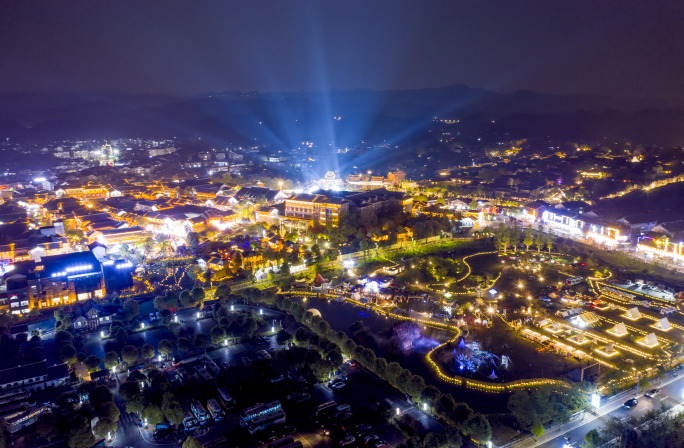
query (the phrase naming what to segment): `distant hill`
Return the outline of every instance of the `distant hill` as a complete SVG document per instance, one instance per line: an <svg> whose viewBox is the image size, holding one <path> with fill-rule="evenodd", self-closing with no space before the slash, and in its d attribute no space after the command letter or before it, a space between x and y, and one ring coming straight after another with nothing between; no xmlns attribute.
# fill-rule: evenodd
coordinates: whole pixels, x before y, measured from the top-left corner
<svg viewBox="0 0 684 448"><path fill-rule="evenodd" d="M478 133L494 120L496 131L516 137L548 136L561 139L582 139L623 138L646 144L684 144L684 107L676 102L637 100L585 95L552 95L525 91L505 94L459 85L439 88L387 91L358 90L322 92L277 92L265 93L217 92L183 99L160 95L132 95L22 94L0 95L0 138L8 137L17 140L50 140L66 138L137 137L185 137L200 136L218 144L258 142L292 147L305 140L326 141L338 146L354 146L362 139L371 143L398 143L419 134L432 124L433 117L448 117L462 120L461 133Z"/></svg>

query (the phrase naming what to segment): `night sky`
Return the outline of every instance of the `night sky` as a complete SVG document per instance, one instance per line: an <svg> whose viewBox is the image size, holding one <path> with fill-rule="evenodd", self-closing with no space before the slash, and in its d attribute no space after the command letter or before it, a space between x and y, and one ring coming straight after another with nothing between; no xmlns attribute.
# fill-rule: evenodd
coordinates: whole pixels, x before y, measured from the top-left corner
<svg viewBox="0 0 684 448"><path fill-rule="evenodd" d="M291 0L193 1L166 0L160 1L8 1L0 1L0 92L55 91L150 93L188 95L225 90L260 91L319 90L363 88L382 89L436 87L459 83L506 93L521 89L553 93L587 93L636 98L684 98L684 4L681 0L629 1L571 0L563 1L495 0L345 1L321 0L308 2Z"/></svg>

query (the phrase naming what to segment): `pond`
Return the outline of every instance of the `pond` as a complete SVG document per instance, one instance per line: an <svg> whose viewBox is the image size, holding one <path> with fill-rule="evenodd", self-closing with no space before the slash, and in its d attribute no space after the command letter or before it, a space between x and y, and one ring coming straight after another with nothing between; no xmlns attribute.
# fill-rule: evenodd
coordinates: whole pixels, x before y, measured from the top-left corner
<svg viewBox="0 0 684 448"><path fill-rule="evenodd" d="M445 382L438 378L435 373L428 365L425 360L425 354L429 349L423 344L415 344L417 348L400 355L387 353L380 344L372 347L378 356L384 356L390 362L395 361L415 374L423 377L427 384L432 384L438 388L444 393L450 393L457 402L465 402L477 412L488 413L507 412L506 407L507 395L503 394L494 395L455 386ZM358 321L362 321L369 329L373 337L388 333L391 328L395 323L404 321L382 316L373 311L349 303L309 298L304 305L306 309L316 308L321 314L322 318L326 320L334 330L344 331L351 337L349 326ZM450 339L450 335L445 331L432 328L421 328L423 335L439 343Z"/></svg>

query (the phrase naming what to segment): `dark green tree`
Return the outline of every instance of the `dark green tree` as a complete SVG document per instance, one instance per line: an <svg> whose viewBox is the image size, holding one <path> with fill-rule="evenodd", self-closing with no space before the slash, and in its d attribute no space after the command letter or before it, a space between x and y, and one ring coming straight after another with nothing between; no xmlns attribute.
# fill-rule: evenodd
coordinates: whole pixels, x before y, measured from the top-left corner
<svg viewBox="0 0 684 448"><path fill-rule="evenodd" d="M138 349L131 345L128 345L122 348L121 357L123 361L129 366L133 365L137 363L139 356Z"/></svg>
<svg viewBox="0 0 684 448"><path fill-rule="evenodd" d="M477 413L464 422L462 426L462 431L480 444L486 444L491 438L492 434L490 425L486 417L481 414Z"/></svg>
<svg viewBox="0 0 684 448"><path fill-rule="evenodd" d="M87 417L79 415L69 423L68 444L70 448L89 448L93 447L96 441L91 429L90 421Z"/></svg>
<svg viewBox="0 0 684 448"><path fill-rule="evenodd" d="M90 355L85 358L84 364L88 372L93 372L99 370L102 360L98 357L94 355Z"/></svg>
<svg viewBox="0 0 684 448"><path fill-rule="evenodd" d="M161 339L157 345L157 351L163 356L167 356L173 353L173 342L172 342L167 339Z"/></svg>
<svg viewBox="0 0 684 448"><path fill-rule="evenodd" d="M149 344L144 344L141 349L141 355L143 359L148 360L152 359L155 355L155 347Z"/></svg>
<svg viewBox="0 0 684 448"><path fill-rule="evenodd" d="M123 309L126 320L130 322L132 320L139 316L139 304L137 300L133 299L128 299L123 304Z"/></svg>
<svg viewBox="0 0 684 448"><path fill-rule="evenodd" d="M117 353L113 351L110 351L105 354L104 363L104 365L106 369L111 370L116 366L118 365L118 359L119 357Z"/></svg>

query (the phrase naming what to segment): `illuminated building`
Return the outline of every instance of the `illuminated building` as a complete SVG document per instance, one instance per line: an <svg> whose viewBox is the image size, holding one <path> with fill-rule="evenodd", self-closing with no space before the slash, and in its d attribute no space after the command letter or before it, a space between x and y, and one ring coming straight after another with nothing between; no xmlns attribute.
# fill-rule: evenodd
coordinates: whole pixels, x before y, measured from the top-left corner
<svg viewBox="0 0 684 448"><path fill-rule="evenodd" d="M330 223L334 228L338 225L340 217L349 211L349 201L341 198L332 197L322 194L310 194L302 193L285 200L285 210L284 215L281 219L281 226L289 227L288 224L293 223L304 223L306 227L311 227L317 224L324 226Z"/></svg>
<svg viewBox="0 0 684 448"><path fill-rule="evenodd" d="M133 244L145 241L149 235L145 230L138 226L134 227L115 229L105 229L96 231L91 234L89 238L92 241L97 241L109 247L121 244Z"/></svg>
<svg viewBox="0 0 684 448"><path fill-rule="evenodd" d="M17 390L35 391L44 389L51 386L57 386L63 384L68 378L68 366L63 364L47 367L47 362L44 360L39 362L2 370L0 370L0 390L4 391Z"/></svg>
<svg viewBox="0 0 684 448"><path fill-rule="evenodd" d="M7 289L10 305L10 314L15 315L24 315L34 308L42 308L56 306L97 297L103 297L105 292L105 285L104 278L100 263L91 251L44 257L39 261L27 261L16 263L15 268L6 278Z"/></svg>

